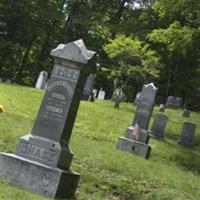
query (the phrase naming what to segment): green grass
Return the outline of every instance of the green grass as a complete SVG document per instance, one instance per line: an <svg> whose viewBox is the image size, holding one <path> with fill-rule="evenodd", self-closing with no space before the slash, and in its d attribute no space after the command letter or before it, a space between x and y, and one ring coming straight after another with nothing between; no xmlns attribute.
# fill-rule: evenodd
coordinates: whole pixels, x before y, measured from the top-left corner
<svg viewBox="0 0 200 200"><path fill-rule="evenodd" d="M76 194L76 200L162 200L200 200L200 129L198 125L200 122L200 114L192 112L190 119L182 118L182 110L177 110L167 109L165 113L169 118L169 122L166 129L166 137L164 141L159 141L151 139L149 143L152 148L150 159L146 160L142 158L116 149L116 140L123 135L126 129L132 121L135 109L131 104L123 103L120 105L120 109L115 109L110 101L96 101L93 103L82 101L79 109L72 136L70 146L74 154L74 158L71 168L81 174L80 182ZM10 85L0 84L0 102L4 107L7 112L0 114L0 151L7 152L15 152L19 137L24 135L30 132L40 104L43 97L43 91L24 87ZM16 188L6 182L0 181L0 200L42 200L47 198ZM195 138L195 148L189 149L176 144L180 135L183 122L188 120L197 124L197 128ZM155 107L151 122L159 109Z"/></svg>

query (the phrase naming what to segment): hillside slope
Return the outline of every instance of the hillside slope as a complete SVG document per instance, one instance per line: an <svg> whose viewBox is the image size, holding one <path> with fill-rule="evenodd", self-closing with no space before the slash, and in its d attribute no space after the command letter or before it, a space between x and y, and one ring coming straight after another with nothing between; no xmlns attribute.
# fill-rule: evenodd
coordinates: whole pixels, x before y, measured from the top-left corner
<svg viewBox="0 0 200 200"><path fill-rule="evenodd" d="M176 200L200 200L200 127L196 128L195 147L190 149L177 145L177 139L179 138L183 121L187 120L182 117L182 110L176 110L168 109L165 113L169 118L169 122L166 129L166 137L164 141L158 141L151 138L149 143L152 148L150 159L146 160L131 154L117 150L115 145L117 138L123 136L126 129L130 124L134 115L134 109L132 105L127 103L122 103L119 109L115 109L111 101L96 101L93 103L82 101L79 109L70 144L74 157L71 169L80 173L81 179L76 194L76 199L81 200L85 199L94 200ZM7 152L14 152L20 136L30 133L37 111L43 97L43 91L19 86L0 84L0 102L4 107L7 112L0 114L0 151ZM47 199L12 186L8 183L0 181L0 200L40 200ZM189 120L198 125L200 122L200 114L193 112ZM155 106L151 122L158 110Z"/></svg>

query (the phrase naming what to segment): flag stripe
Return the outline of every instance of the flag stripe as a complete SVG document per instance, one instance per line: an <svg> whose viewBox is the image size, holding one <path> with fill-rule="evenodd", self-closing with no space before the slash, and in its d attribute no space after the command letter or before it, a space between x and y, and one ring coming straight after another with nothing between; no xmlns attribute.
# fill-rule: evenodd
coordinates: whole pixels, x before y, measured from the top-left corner
<svg viewBox="0 0 200 200"><path fill-rule="evenodd" d="M136 122L132 127L132 134L135 138L136 136L137 141L138 140L141 130L141 129L138 123Z"/></svg>

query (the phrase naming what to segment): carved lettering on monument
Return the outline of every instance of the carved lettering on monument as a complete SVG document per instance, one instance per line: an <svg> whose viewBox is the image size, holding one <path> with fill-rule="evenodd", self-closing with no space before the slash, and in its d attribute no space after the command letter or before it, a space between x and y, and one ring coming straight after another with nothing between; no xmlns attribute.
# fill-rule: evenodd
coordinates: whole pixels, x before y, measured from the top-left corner
<svg viewBox="0 0 200 200"><path fill-rule="evenodd" d="M60 65L56 64L54 68L52 73L52 77L60 78L63 79L67 80L76 81L78 79L79 71L78 71L74 69L64 67Z"/></svg>
<svg viewBox="0 0 200 200"><path fill-rule="evenodd" d="M36 159L41 160L47 161L50 162L55 160L56 158L57 152L55 150L43 148L32 144L26 143L22 143L21 146L20 150L20 154L23 154Z"/></svg>

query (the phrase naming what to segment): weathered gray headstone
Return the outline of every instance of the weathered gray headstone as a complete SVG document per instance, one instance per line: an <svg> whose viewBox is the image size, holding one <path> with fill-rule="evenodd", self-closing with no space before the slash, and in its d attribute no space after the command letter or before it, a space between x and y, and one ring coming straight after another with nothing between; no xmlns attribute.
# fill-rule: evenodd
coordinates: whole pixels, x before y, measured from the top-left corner
<svg viewBox="0 0 200 200"><path fill-rule="evenodd" d="M140 98L140 102L138 106L137 107L135 117L133 123L135 123L137 121L141 122L140 123L140 127L147 130L151 116L153 109L155 98L157 90L153 83L151 83L147 85L144 85L142 90Z"/></svg>
<svg viewBox="0 0 200 200"><path fill-rule="evenodd" d="M189 147L192 146L193 146L193 141L195 133L196 128L196 124L188 122L184 122L183 125L181 136L179 140L178 139L178 143Z"/></svg>
<svg viewBox="0 0 200 200"><path fill-rule="evenodd" d="M83 93L82 99L84 100L88 100L91 95L93 95L93 88L94 82L96 75L94 74L90 74L87 78L84 88Z"/></svg>
<svg viewBox="0 0 200 200"><path fill-rule="evenodd" d="M181 108L183 104L183 99L181 97L169 96L167 100L167 107L170 108L168 107L175 108Z"/></svg>
<svg viewBox="0 0 200 200"><path fill-rule="evenodd" d="M48 77L48 73L45 71L41 71L39 75L36 83L35 88L40 89L45 89L45 88L47 81Z"/></svg>
<svg viewBox="0 0 200 200"><path fill-rule="evenodd" d="M157 114L155 117L153 124L150 131L151 135L156 137L156 138L160 139L164 138L164 134L165 128L167 124L168 120L168 117L162 114Z"/></svg>
<svg viewBox="0 0 200 200"><path fill-rule="evenodd" d="M189 118L191 113L191 111L189 110L184 110L182 116L186 118Z"/></svg>
<svg viewBox="0 0 200 200"><path fill-rule="evenodd" d="M125 137L118 138L117 147L118 148L122 150L127 151L145 158L149 158L151 149L150 146L146 143L148 143L149 137L147 130L150 118L153 110L154 102L157 90L153 83L151 83L147 85L144 85L139 98L140 98L139 102L137 106L135 117L133 121L133 125L134 124L138 123L140 128L139 137L135 137L137 136L133 133L133 128L134 126L129 127L126 131L125 133Z"/></svg>
<svg viewBox="0 0 200 200"><path fill-rule="evenodd" d="M15 154L0 153L0 177L26 189L49 197L67 199L73 197L78 184L80 175L70 170L70 167L73 155L70 150L69 146L69 142L80 101L84 84L88 74L96 72L96 53L92 51L87 50L82 40L78 40L67 44L60 44L57 48L52 50L51 54L54 58L54 66L46 92L30 135L27 135L21 138Z"/></svg>
<svg viewBox="0 0 200 200"><path fill-rule="evenodd" d="M169 107L174 107L176 99L176 97L172 96L168 96L167 102L166 106Z"/></svg>

